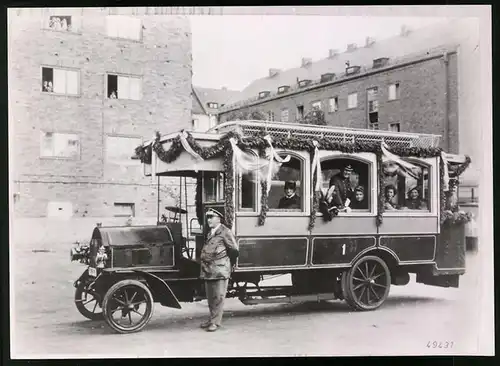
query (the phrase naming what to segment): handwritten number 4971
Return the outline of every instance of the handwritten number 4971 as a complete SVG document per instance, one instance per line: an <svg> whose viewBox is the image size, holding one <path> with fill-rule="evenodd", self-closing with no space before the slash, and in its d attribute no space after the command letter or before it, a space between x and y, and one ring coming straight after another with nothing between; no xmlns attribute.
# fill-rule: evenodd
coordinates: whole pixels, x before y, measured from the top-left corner
<svg viewBox="0 0 500 366"><path fill-rule="evenodd" d="M454 343L452 341L450 342L445 342L429 341L427 344L427 348L440 348L444 349L453 348Z"/></svg>

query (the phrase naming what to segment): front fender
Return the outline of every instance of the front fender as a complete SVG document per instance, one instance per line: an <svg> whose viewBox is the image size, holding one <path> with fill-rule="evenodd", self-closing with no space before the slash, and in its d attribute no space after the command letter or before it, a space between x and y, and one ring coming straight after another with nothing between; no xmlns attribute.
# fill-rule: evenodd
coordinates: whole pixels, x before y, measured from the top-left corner
<svg viewBox="0 0 500 366"><path fill-rule="evenodd" d="M134 270L134 272L142 276L146 281L153 294L154 298L158 299L161 305L168 307L174 308L181 309L181 305L175 295L170 288L167 283L157 276L145 271L138 270Z"/></svg>
<svg viewBox="0 0 500 366"><path fill-rule="evenodd" d="M81 283L79 282L85 281L88 277L88 269L85 269L85 270L81 275L73 284L73 285L75 288Z"/></svg>

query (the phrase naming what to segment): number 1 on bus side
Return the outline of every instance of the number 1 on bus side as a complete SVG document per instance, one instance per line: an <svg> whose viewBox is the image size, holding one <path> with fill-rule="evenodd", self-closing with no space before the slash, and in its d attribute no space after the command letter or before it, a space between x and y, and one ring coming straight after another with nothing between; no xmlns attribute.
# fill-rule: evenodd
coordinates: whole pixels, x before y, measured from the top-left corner
<svg viewBox="0 0 500 366"><path fill-rule="evenodd" d="M344 244L346 243L342 244L342 255L345 255L346 253L345 254L346 250L346 244Z"/></svg>

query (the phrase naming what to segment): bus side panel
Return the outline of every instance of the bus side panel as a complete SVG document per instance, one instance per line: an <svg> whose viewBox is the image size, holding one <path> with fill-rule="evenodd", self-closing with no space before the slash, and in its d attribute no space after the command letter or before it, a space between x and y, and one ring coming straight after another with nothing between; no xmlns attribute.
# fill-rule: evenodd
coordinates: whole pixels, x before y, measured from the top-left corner
<svg viewBox="0 0 500 366"><path fill-rule="evenodd" d="M376 216L339 216L334 217L330 222L325 222L322 216L316 217L315 225L311 232L312 236L323 236L327 235L330 236L345 235L343 236L373 235L377 235Z"/></svg>
<svg viewBox="0 0 500 366"><path fill-rule="evenodd" d="M446 273L450 271L458 271L465 270L466 264L466 251L465 228L465 224L454 225L453 226L445 225L441 228L441 233L438 240L436 255L436 267L435 274Z"/></svg>
<svg viewBox="0 0 500 366"><path fill-rule="evenodd" d="M382 224L379 228L379 235L409 235L432 234L438 234L439 230L439 221L437 216L415 216L405 215L402 212L401 216L392 216L384 215Z"/></svg>

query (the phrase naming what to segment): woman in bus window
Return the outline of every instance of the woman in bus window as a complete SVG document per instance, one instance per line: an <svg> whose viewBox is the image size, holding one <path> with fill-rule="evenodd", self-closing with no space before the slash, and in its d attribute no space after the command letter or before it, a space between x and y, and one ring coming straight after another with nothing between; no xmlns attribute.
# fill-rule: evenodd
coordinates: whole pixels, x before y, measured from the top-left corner
<svg viewBox="0 0 500 366"><path fill-rule="evenodd" d="M396 202L396 196L397 192L395 187L391 184L390 184L385 187L385 201L384 206L385 210L397 210L398 206Z"/></svg>
<svg viewBox="0 0 500 366"><path fill-rule="evenodd" d="M426 203L422 200L420 192L420 189L417 187L412 187L408 192L408 198L406 202L405 208L412 210L426 210L428 209Z"/></svg>
<svg viewBox="0 0 500 366"><path fill-rule="evenodd" d="M354 199L352 203L350 205L351 209L357 210L361 210L368 209L367 200L365 199L364 188L364 187L360 185L355 188L354 193Z"/></svg>

